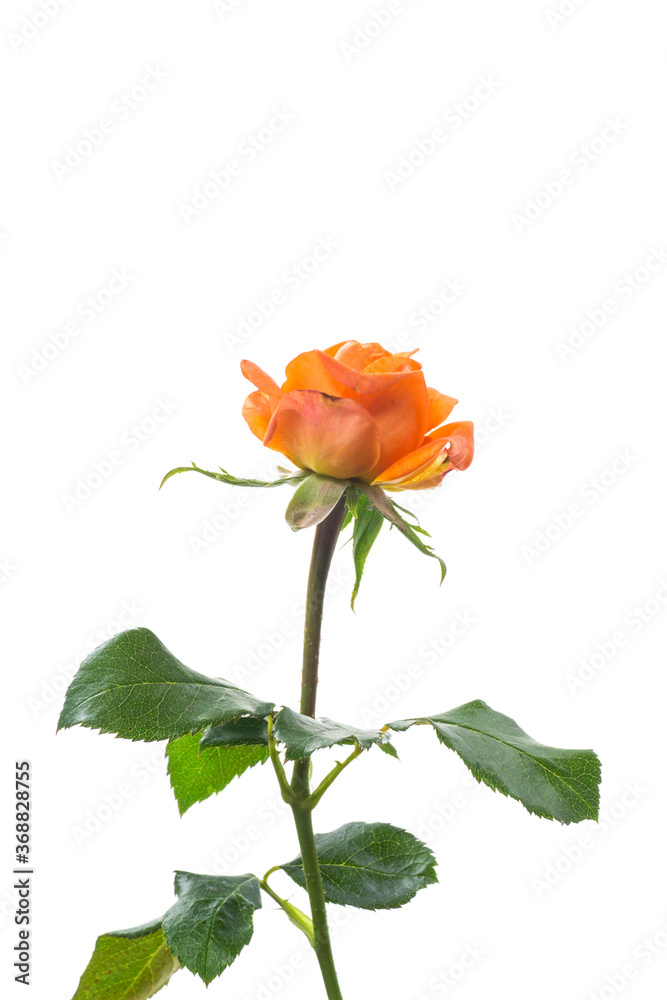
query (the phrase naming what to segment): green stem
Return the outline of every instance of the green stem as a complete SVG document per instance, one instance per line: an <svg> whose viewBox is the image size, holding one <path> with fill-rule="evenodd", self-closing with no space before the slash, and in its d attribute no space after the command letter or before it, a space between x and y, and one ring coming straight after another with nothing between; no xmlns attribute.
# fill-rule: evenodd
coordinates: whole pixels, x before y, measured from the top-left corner
<svg viewBox="0 0 667 1000"><path fill-rule="evenodd" d="M325 897L315 842L311 806L306 804L310 794L310 758L295 762L291 787L295 799L291 805L301 853L314 930L314 946L326 990L328 1000L343 1000L335 968L327 920ZM346 508L344 495L331 513L316 528L308 582L307 593L300 712L305 715L315 717L322 618L326 582Z"/></svg>
<svg viewBox="0 0 667 1000"><path fill-rule="evenodd" d="M286 803L291 804L295 801L295 797L289 782L280 758L275 739L273 735L273 716L269 715L267 720L268 724L268 736L269 756L275 771L281 791L282 798Z"/></svg>
<svg viewBox="0 0 667 1000"><path fill-rule="evenodd" d="M310 944L314 947L314 934L312 922L308 916L288 901L277 894L268 883L268 877L273 871L278 870L278 866L270 870L259 883L261 888L280 906L287 915L291 922L305 934Z"/></svg>
<svg viewBox="0 0 667 1000"><path fill-rule="evenodd" d="M303 804L304 808L314 809L319 802L326 791L333 783L344 769L361 755L362 751L361 745L357 744L354 751L342 762L337 762L332 770L325 777L320 784L309 796Z"/></svg>

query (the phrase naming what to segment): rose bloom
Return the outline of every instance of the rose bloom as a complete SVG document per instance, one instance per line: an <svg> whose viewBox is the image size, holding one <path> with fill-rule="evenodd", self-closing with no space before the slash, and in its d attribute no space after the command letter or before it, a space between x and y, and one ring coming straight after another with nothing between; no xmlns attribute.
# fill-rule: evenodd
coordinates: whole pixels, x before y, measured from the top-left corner
<svg viewBox="0 0 667 1000"><path fill-rule="evenodd" d="M256 388L244 402L243 415L252 432L268 447L284 455L299 468L337 479L355 479L390 490L418 490L437 487L451 469L467 469L473 458L473 425L469 420L444 424L458 400L426 386L421 364L411 357L416 351L392 354L379 344L345 341L328 348L301 353L286 366L286 379L281 387L255 363L245 360L240 363L243 374Z"/></svg>

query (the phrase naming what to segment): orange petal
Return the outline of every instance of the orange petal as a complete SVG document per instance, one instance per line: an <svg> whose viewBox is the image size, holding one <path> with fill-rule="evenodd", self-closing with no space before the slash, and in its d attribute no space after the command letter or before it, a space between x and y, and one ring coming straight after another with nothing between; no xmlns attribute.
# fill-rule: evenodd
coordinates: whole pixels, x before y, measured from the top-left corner
<svg viewBox="0 0 667 1000"><path fill-rule="evenodd" d="M356 394L344 383L337 379L338 370L345 372L352 371L345 366L338 363L326 353L318 350L313 350L299 355L286 366L286 380L281 388L287 393L297 390L314 390L334 396L356 398ZM334 367L332 371L328 368L329 363Z"/></svg>
<svg viewBox="0 0 667 1000"><path fill-rule="evenodd" d="M408 371L400 382L378 393L368 394L361 397L362 404L370 413L380 430L381 452L377 465L371 470L373 478L423 444L425 434L428 428L430 411L428 394L422 371Z"/></svg>
<svg viewBox="0 0 667 1000"><path fill-rule="evenodd" d="M366 343L362 344L356 341L348 341L339 346L333 357L338 361L357 371L361 371L378 359L389 356L388 352L378 343Z"/></svg>
<svg viewBox="0 0 667 1000"><path fill-rule="evenodd" d="M460 421L445 425L430 433L426 440L433 443L444 440L449 442L448 455L452 465L462 471L468 468L472 461L474 453L474 424L470 421Z"/></svg>
<svg viewBox="0 0 667 1000"><path fill-rule="evenodd" d="M373 481L373 485L378 485L385 487L406 488L406 484L421 482L438 475L444 471L443 467L448 460L447 442L438 440L426 443L405 455L385 470Z"/></svg>
<svg viewBox="0 0 667 1000"><path fill-rule="evenodd" d="M243 360L240 365L243 375L262 392L270 396L281 397L283 393L275 381L256 364L247 360Z"/></svg>
<svg viewBox="0 0 667 1000"><path fill-rule="evenodd" d="M263 441L275 406L275 399L273 407L269 399L263 392L255 391L248 396L243 405L242 414L253 434Z"/></svg>
<svg viewBox="0 0 667 1000"><path fill-rule="evenodd" d="M412 483L400 485L396 487L390 486L384 486L389 491L395 491L410 490L417 491L436 488L441 485L447 473L451 471L453 467L445 462L444 470L435 475L423 480L421 479Z"/></svg>
<svg viewBox="0 0 667 1000"><path fill-rule="evenodd" d="M356 399L362 394L376 392L393 386L421 366L409 359L399 358L393 363L391 357L385 358L371 364L369 368L391 361L387 370L360 372L332 357L323 351L317 349L299 355L287 365L286 372L287 378L282 388L286 392L302 389L312 389L332 395Z"/></svg>
<svg viewBox="0 0 667 1000"><path fill-rule="evenodd" d="M369 357L370 361L369 363L379 359L380 358L390 356L391 352L382 347L378 342L369 342L361 344Z"/></svg>
<svg viewBox="0 0 667 1000"><path fill-rule="evenodd" d="M353 393L362 395L368 393L374 393L392 387L416 370L422 367L416 362L403 358L394 359L390 356L371 363L364 372L359 372L320 351L311 352L320 356L322 364L326 370L335 380ZM345 394L350 396L350 391Z"/></svg>
<svg viewBox="0 0 667 1000"><path fill-rule="evenodd" d="M363 368L379 358L389 356L390 352L376 342L361 343L357 341L347 340L326 348L324 353L358 370ZM356 363L354 359L358 354L359 360L364 363Z"/></svg>
<svg viewBox="0 0 667 1000"><path fill-rule="evenodd" d="M419 362L415 361L407 354L401 354L399 355L391 355L377 359L367 366L364 370L364 374L377 374L418 371L423 367Z"/></svg>
<svg viewBox="0 0 667 1000"><path fill-rule="evenodd" d="M332 357L335 357L336 353L349 341L342 341L325 349L324 353Z"/></svg>
<svg viewBox="0 0 667 1000"><path fill-rule="evenodd" d="M288 457L298 467L311 470L322 475L343 479L362 476L376 465L380 452L380 439L378 427L365 409L354 400L334 397L314 390L296 390L286 394L278 405L267 429L264 444Z"/></svg>
<svg viewBox="0 0 667 1000"><path fill-rule="evenodd" d="M430 407L430 419L428 429L436 428L445 421L457 403L457 399L447 396L432 388L428 388Z"/></svg>

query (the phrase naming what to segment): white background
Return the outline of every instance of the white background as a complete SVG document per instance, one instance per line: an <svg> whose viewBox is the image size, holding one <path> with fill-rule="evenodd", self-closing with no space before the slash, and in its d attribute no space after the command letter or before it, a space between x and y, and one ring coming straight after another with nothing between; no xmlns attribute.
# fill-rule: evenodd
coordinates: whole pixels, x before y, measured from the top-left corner
<svg viewBox="0 0 667 1000"><path fill-rule="evenodd" d="M330 717L366 724L450 708L480 696L547 744L596 748L603 762L603 822L568 827L531 817L516 803L470 783L462 763L423 729L396 738L402 762L371 752L328 794L316 817L320 831L354 820L390 821L426 838L439 858L439 881L402 910L375 914L334 908L336 954L345 1000L379 994L415 1000L500 996L579 1000L657 997L666 974L663 652L667 597L664 506L665 88L665 10L656 0L561 3L530 2L404 2L381 28L370 18L387 3L211 2L5 0L2 9L2 192L0 266L4 289L2 590L5 701L1 912L2 974L12 987L13 904L10 812L14 759L29 757L34 769L34 1000L70 999L99 933L148 921L172 905L172 870L210 871L224 857L232 874L263 871L295 856L295 837L267 766L179 818L161 760L163 745L129 743L81 729L54 734L67 676L90 648L120 627L147 625L191 668L234 679L262 697L296 703L301 610L312 532L293 536L282 519L289 491L237 491L194 475L175 478L158 494L162 473L188 461L250 475L267 471L275 456L251 436L239 414L248 387L237 366L246 355L279 378L291 356L348 338L419 348L428 383L461 400L454 417L476 421L478 448L473 467L420 498L422 518L450 569L441 589L435 565L386 531L370 557L355 616L350 612L351 553L339 551L325 627L320 709ZM207 995L251 1000L323 997L316 965L303 939L267 899L253 941ZM274 313L233 344L239 323L276 289L286 294ZM167 988L171 999L205 997L203 983L181 971ZM248 141L274 122L276 110L291 121L250 160ZM242 167L222 191L209 177L234 158ZM320 239L337 245L315 270L307 260ZM111 126L94 148L83 141L106 117ZM302 893L278 874L275 885L299 901ZM264 643L280 629L290 634L274 652ZM186 208L208 182L198 213ZM293 266L312 270L297 283Z"/></svg>

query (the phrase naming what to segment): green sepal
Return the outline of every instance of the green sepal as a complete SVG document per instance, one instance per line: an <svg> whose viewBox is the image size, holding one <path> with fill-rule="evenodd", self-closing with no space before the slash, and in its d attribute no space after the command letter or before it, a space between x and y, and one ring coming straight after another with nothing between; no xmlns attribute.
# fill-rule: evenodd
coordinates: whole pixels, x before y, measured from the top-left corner
<svg viewBox="0 0 667 1000"><path fill-rule="evenodd" d="M478 781L522 803L530 813L566 824L598 818L599 806L600 761L592 750L563 750L537 743L510 718L493 710L481 700L475 700L443 714L388 723L392 730L403 731L416 724L430 724L441 742L458 754Z"/></svg>
<svg viewBox="0 0 667 1000"><path fill-rule="evenodd" d="M98 937L93 954L81 978L76 992L72 1000L139 1000L147 1000L160 990L182 966L167 947L160 919L135 928L104 934Z"/></svg>
<svg viewBox="0 0 667 1000"><path fill-rule="evenodd" d="M171 470L164 476L160 484L160 490L165 482L173 476L180 473L194 471L218 481L233 486L263 488L271 488L287 484L295 484L301 481L309 473L301 471L294 473L287 473L274 481L265 481L239 478L232 475L222 468L217 472L208 471L198 467L193 461L190 466L178 467Z"/></svg>
<svg viewBox="0 0 667 1000"><path fill-rule="evenodd" d="M317 525L332 511L349 485L349 481L322 476L313 473L308 475L298 487L287 508L285 517L292 530L296 531Z"/></svg>
<svg viewBox="0 0 667 1000"><path fill-rule="evenodd" d="M201 749L200 734L189 734L169 742L165 751L168 762L168 774L181 817L194 804L222 791L234 778L239 777L248 769L266 762L269 756L268 746L228 745Z"/></svg>
<svg viewBox="0 0 667 1000"><path fill-rule="evenodd" d="M354 608L367 558L373 545L377 538L382 526L384 518L368 500L362 492L354 486L350 486L346 494L346 503L347 507L346 518L347 523L354 522L352 539L353 547L353 559L355 570L355 582L351 599L351 607Z"/></svg>
<svg viewBox="0 0 667 1000"><path fill-rule="evenodd" d="M300 760L310 756L317 750L332 747L336 745L357 743L364 749L368 749L374 744L382 744L388 741L386 733L378 730L366 730L325 719L317 719L298 713L285 706L277 714L274 721L273 732L278 741L284 745L287 760Z"/></svg>
<svg viewBox="0 0 667 1000"><path fill-rule="evenodd" d="M330 833L314 836L326 901L370 910L399 907L405 904L422 888L437 881L434 856L428 847L408 832L385 823L367 824L354 821ZM300 887L306 888L306 881L301 856L281 867Z"/></svg>
<svg viewBox="0 0 667 1000"><path fill-rule="evenodd" d="M175 891L179 899L164 916L163 929L168 947L182 965L201 978L207 985L227 968L249 942L253 933L253 913L261 907L260 886L257 878L250 874L234 877L207 876L180 871L175 875Z"/></svg>
<svg viewBox="0 0 667 1000"><path fill-rule="evenodd" d="M384 490L379 487L356 483L355 487L361 492L378 513L395 527L422 553L437 560L441 570L441 582L445 579L446 566L442 558L437 555L431 546L422 541L420 534L429 537L427 532L418 526L411 526L400 514L397 506L391 499Z"/></svg>
<svg viewBox="0 0 667 1000"><path fill-rule="evenodd" d="M264 702L224 680L211 678L191 670L178 660L148 628L136 628L118 634L93 651L83 662L68 689L57 730L80 725L131 740L158 741L203 731L208 726L225 723L245 715L266 716L273 709L272 703Z"/></svg>
<svg viewBox="0 0 667 1000"><path fill-rule="evenodd" d="M352 514L349 508L346 510L340 530L342 532L351 524L354 519Z"/></svg>

